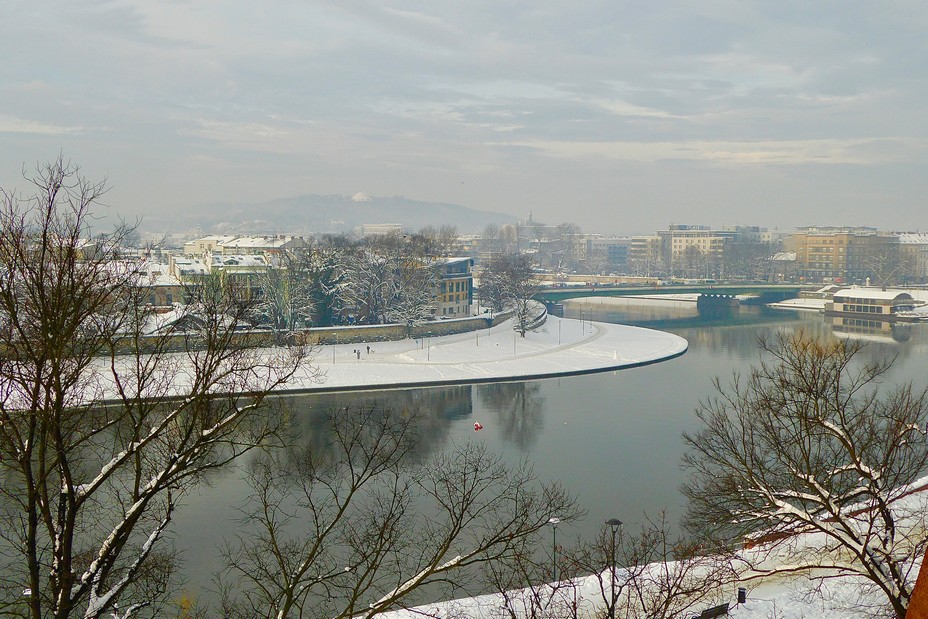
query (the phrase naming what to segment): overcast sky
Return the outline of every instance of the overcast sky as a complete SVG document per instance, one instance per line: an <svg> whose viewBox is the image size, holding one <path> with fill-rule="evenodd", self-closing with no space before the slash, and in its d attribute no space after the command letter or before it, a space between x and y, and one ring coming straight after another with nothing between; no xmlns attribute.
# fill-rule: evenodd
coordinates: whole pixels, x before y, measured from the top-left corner
<svg viewBox="0 0 928 619"><path fill-rule="evenodd" d="M646 233L671 223L750 224L783 228L814 224L875 226L886 229L928 230L928 84L928 4L922 0L900 2L748 1L649 2L536 0L324 1L133 1L7 0L0 9L0 187L21 187L21 169L65 154L93 179L108 178L107 203L124 215L179 211L207 202L264 200L308 193L391 196L452 203L555 223L574 221L585 231Z"/></svg>

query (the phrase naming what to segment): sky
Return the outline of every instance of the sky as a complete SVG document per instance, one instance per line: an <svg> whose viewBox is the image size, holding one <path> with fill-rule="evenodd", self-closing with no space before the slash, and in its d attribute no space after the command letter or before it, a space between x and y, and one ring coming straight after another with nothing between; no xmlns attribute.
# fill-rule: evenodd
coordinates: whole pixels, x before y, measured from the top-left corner
<svg viewBox="0 0 928 619"><path fill-rule="evenodd" d="M107 179L106 207L126 217L178 213L216 202L258 202L305 194L393 196L456 204L550 223L575 222L586 232L645 234L670 224L753 225L784 229L808 225L867 225L889 230L928 230L928 121L928 2L704 0L689 2L458 0L403 1L229 0L9 0L0 7L0 187L25 189L22 172L62 154L93 180Z"/></svg>

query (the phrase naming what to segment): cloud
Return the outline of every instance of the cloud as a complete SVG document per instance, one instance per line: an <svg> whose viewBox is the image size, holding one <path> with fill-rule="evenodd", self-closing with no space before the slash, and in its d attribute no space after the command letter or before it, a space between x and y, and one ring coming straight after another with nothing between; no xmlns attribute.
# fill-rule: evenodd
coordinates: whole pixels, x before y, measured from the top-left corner
<svg viewBox="0 0 928 619"><path fill-rule="evenodd" d="M0 114L0 133L12 133L46 135L61 135L78 134L83 132L84 128L79 126L69 127L23 119L7 115Z"/></svg>
<svg viewBox="0 0 928 619"><path fill-rule="evenodd" d="M247 189L267 197L294 190L352 194L361 186L373 194L418 196L518 214L560 213L574 195L585 195L590 211L610 212L609 193L640 181L639 196L661 196L639 216L667 219L663 209L700 200L740 213L749 192L720 195L725 187L769 181L771 202L791 187L791 202L852 208L842 188L861 187L907 204L923 202L925 177L911 172L928 161L922 118L928 90L927 4L908 0L890 5L859 3L837 10L826 4L753 0L653 3L614 0L501 2L337 0L280 0L265 6L246 1L40 0L14 4L3 14L7 36L0 40L0 56L24 60L0 64L0 130L4 139L0 165L16 171L23 160L66 152L122 183L134 209L163 208L160 187L178 186L178 205L225 200ZM909 209L910 227L928 227L928 210ZM788 218L789 206L763 212ZM617 170L636 170L616 184Z"/></svg>
<svg viewBox="0 0 928 619"><path fill-rule="evenodd" d="M650 162L690 160L729 165L782 165L829 164L881 165L894 162L910 163L914 160L925 160L928 152L928 140L908 138L890 139L823 139L764 141L701 141L667 142L548 141L540 140L512 142L497 142L494 146L527 148L550 157L573 159L593 157L636 162Z"/></svg>

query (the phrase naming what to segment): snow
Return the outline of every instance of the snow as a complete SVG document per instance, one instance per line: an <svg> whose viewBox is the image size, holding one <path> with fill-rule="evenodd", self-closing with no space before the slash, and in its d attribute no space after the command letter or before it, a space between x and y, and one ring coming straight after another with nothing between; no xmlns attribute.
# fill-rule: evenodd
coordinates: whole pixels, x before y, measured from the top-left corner
<svg viewBox="0 0 928 619"><path fill-rule="evenodd" d="M645 328L560 318L549 316L545 323L521 337L513 330L514 322L512 318L492 328L460 334L383 342L377 341L332 345L318 345L313 348L308 361L298 369L288 382L276 389L274 393L303 393L357 390L371 390L548 378L626 369L671 359L686 353L688 342L679 336ZM184 371L184 365L190 363L187 353L172 353L161 358L161 364L178 364L171 383L175 395L182 396L189 387L190 373ZM272 348L249 350L255 368L262 377L286 349ZM107 357L94 360L94 372L108 398L116 397ZM124 375L135 366L133 357L117 357L116 370Z"/></svg>
<svg viewBox="0 0 928 619"><path fill-rule="evenodd" d="M857 298L871 300L896 300L900 295L912 296L909 290L895 289L884 289L869 287L848 287L835 292L833 296L835 300L849 298Z"/></svg>
<svg viewBox="0 0 928 619"><path fill-rule="evenodd" d="M779 302L766 304L768 307L791 310L804 311L812 311L821 312L825 310L826 303L828 303L830 299L822 298L796 298L789 299Z"/></svg>
<svg viewBox="0 0 928 619"><path fill-rule="evenodd" d="M553 377L630 368L669 359L683 354L687 348L687 340L672 334L630 326L566 319L549 316L545 324L521 338L513 329L512 319L490 329L449 336L370 343L371 353L367 352L368 343L319 346L311 363L325 374L321 383L313 383L309 371L298 374L287 388L298 391L326 391L356 389L374 389Z"/></svg>
<svg viewBox="0 0 928 619"><path fill-rule="evenodd" d="M726 602L731 605L727 616L736 619L806 619L813 618L870 619L881 614L885 598L868 581L859 576L838 574L836 570L811 572L799 565L811 550L824 547L819 533L796 535L789 544L781 544L773 552L763 547L741 551L732 562L738 574L738 580L718 590L704 592L704 597L693 602L679 617L692 617L706 609ZM600 589L600 581L609 583L608 567L601 576L589 576L566 581L508 593L508 598L521 600L513 606L519 616L531 617L531 600L540 600L546 608L555 610L550 616L571 616L567 609L576 604L578 619L591 619L604 616L606 605ZM377 619L420 619L424 617L464 616L475 619L496 619L507 616L505 599L502 594L488 594L480 596L433 603L410 609L379 614ZM923 487L928 481L926 477L912 485L923 490L914 492L898 503L902 509L923 513L928 507L928 494ZM737 590L740 586L747 590L746 603L737 604ZM773 568L781 570L797 569L791 572L768 573ZM913 577L919 572L917 563L912 571ZM653 564L646 569L653 570L658 564ZM567 611L558 614L557 607ZM616 572L621 582L621 569Z"/></svg>

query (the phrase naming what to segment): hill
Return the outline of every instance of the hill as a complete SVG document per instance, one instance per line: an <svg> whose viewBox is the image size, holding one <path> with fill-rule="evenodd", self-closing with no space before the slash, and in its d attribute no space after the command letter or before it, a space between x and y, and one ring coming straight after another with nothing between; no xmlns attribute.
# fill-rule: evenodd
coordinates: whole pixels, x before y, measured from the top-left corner
<svg viewBox="0 0 928 619"><path fill-rule="evenodd" d="M400 196L386 197L371 197L360 193L354 196L310 194L258 203L214 203L195 208L180 216L166 216L150 215L145 218L144 226L147 230L163 232L179 232L196 229L204 233L286 232L297 234L336 233L349 232L364 223L386 223L401 224L405 230L415 231L425 226L454 225L461 234L479 233L489 224L515 223L516 218L504 214L478 210L454 204L418 201Z"/></svg>

